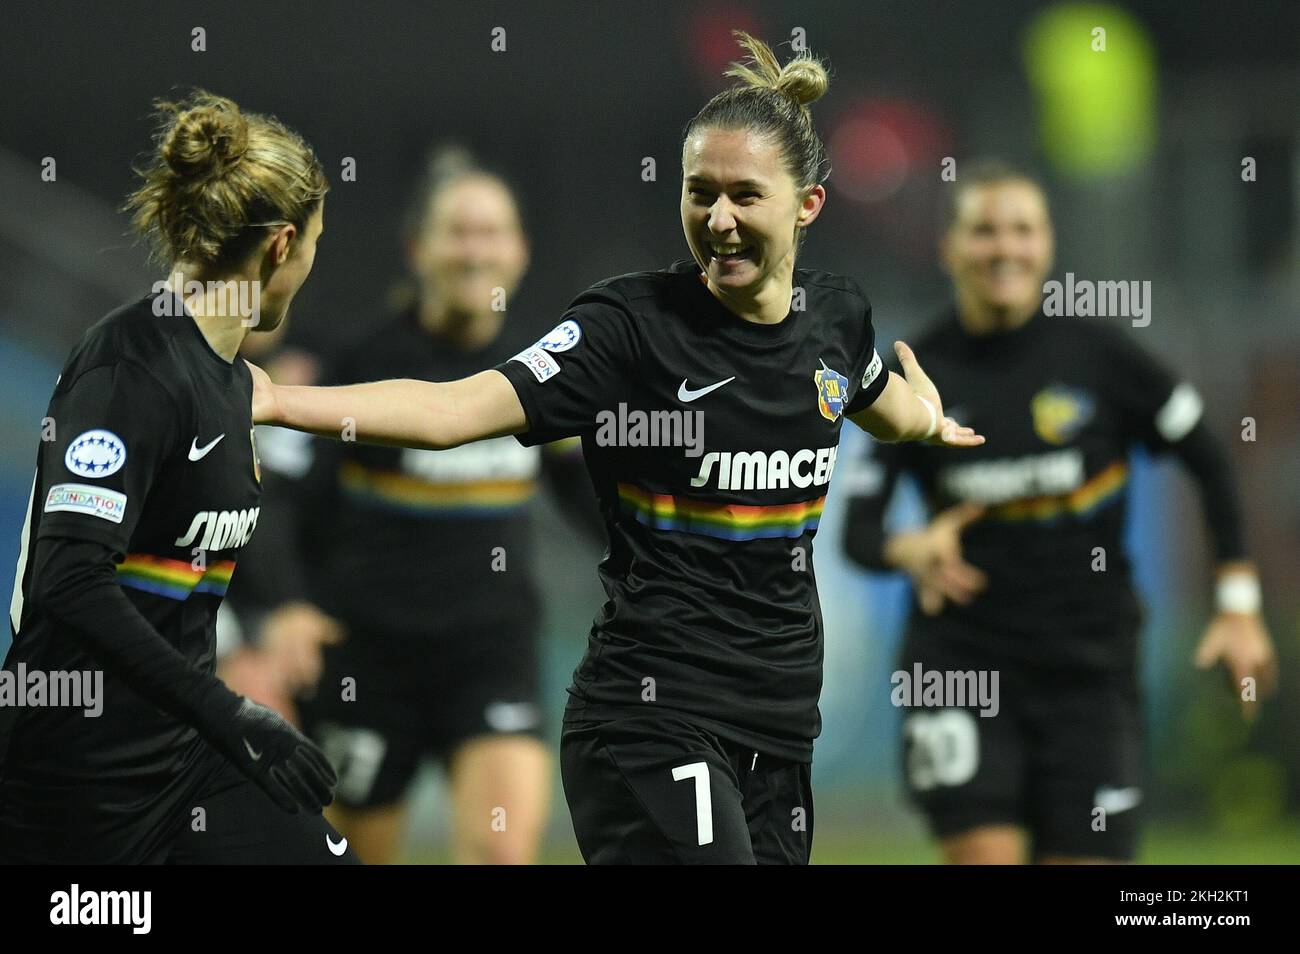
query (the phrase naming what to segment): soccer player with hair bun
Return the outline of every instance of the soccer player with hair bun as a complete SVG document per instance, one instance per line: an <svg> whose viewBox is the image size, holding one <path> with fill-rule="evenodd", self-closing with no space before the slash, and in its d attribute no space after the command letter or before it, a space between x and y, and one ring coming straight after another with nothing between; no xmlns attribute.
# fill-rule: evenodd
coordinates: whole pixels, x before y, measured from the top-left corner
<svg viewBox="0 0 1300 954"><path fill-rule="evenodd" d="M127 204L169 271L151 293L110 313L88 330L63 366L47 411L55 435L38 449L33 490L20 540L18 569L10 617L15 639L4 662L4 675L23 683L35 674L72 673L102 685L96 713L68 705L0 705L0 863L356 863L356 856L320 813L332 796L335 774L317 746L272 711L231 692L214 674L216 615L242 548L255 531L261 490L251 414L252 377L236 353L246 334L277 327L311 270L322 223L326 179L311 147L276 118L242 111L234 101L200 91L184 102L157 104L160 127L155 150Z"/></svg>
<svg viewBox="0 0 1300 954"><path fill-rule="evenodd" d="M885 372L877 352L868 298L852 279L795 265L799 239L825 206L826 154L809 109L829 88L825 66L806 54L782 65L765 44L740 32L749 61L728 71L739 83L713 97L687 125L682 145L681 225L691 257L667 268L606 278L577 297L550 334L494 368L454 381L391 380L336 388L280 388L255 370L254 417L259 420L337 437L338 420L351 417L359 440L440 449L509 433L528 445L579 435L611 543L598 571L607 594L569 691L561 745L562 779L580 850L589 863L807 863L813 830L811 763L822 677L822 629L811 551L846 418L885 441L927 441L950 450L980 445L984 439L945 415L939 394L904 343L896 346L906 375ZM608 424L635 415L678 421L683 445L687 418L704 423L702 443L670 447Z"/></svg>

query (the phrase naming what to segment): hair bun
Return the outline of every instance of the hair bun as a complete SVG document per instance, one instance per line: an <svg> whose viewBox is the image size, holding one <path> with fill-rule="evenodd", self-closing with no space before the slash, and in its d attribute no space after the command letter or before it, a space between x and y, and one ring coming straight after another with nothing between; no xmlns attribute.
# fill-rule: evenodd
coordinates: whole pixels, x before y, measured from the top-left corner
<svg viewBox="0 0 1300 954"><path fill-rule="evenodd" d="M783 67L775 84L777 90L788 95L802 106L806 106L816 101L827 93L829 86L829 75L820 62L808 57L799 57L790 61Z"/></svg>
<svg viewBox="0 0 1300 954"><path fill-rule="evenodd" d="M735 77L742 81L741 85L763 89L771 89L788 97L801 107L806 107L822 97L829 89L829 73L822 63L805 52L782 66L769 46L760 40L741 30L732 30L739 45L749 54L748 62L734 62L724 75Z"/></svg>
<svg viewBox="0 0 1300 954"><path fill-rule="evenodd" d="M303 230L329 187L317 157L302 137L271 116L241 111L235 101L198 89L182 102L155 100L157 127L148 164L135 170L141 181L123 205L137 231L149 240L159 261L169 264L181 262L229 267L244 262L267 233L251 226L288 222Z"/></svg>
<svg viewBox="0 0 1300 954"><path fill-rule="evenodd" d="M199 93L177 111L173 122L162 143L161 156L171 170L183 177L204 180L222 175L241 159L248 148L249 134L247 121L233 101L206 93Z"/></svg>

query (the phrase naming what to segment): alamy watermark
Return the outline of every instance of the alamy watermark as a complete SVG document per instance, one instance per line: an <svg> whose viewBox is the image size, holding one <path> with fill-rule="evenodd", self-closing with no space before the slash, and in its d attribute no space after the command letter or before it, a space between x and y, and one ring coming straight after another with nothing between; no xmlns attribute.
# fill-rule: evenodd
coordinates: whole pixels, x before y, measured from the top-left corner
<svg viewBox="0 0 1300 954"><path fill-rule="evenodd" d="M599 447L684 447L686 457L699 457L703 454L704 440L703 411L667 410L629 410L626 403L620 402L616 410L603 410L597 413L595 441Z"/></svg>
<svg viewBox="0 0 1300 954"><path fill-rule="evenodd" d="M151 929L152 892L147 890L83 890L78 883L72 883L68 891L56 891L51 894L50 924L58 926L94 926L115 925L131 927L133 934L149 934Z"/></svg>
<svg viewBox="0 0 1300 954"><path fill-rule="evenodd" d="M225 317L239 317L242 327L255 328L260 325L260 281L237 280L201 282L196 280L185 281L182 273L176 272L168 278L155 281L152 288L155 297L152 308L156 317L175 317L186 313L182 298L203 301L208 315Z"/></svg>
<svg viewBox="0 0 1300 954"><path fill-rule="evenodd" d="M82 708L86 718L98 718L103 712L103 674L102 670L59 671L29 670L25 663L19 662L13 670L0 670L0 707L39 707Z"/></svg>
<svg viewBox="0 0 1300 954"><path fill-rule="evenodd" d="M1053 279L1043 284L1043 312L1048 316L1089 317L1115 317L1130 318L1133 327L1145 327L1151 323L1151 281L1095 281L1084 279L1076 280L1073 272L1067 272L1065 283Z"/></svg>
<svg viewBox="0 0 1300 954"><path fill-rule="evenodd" d="M933 708L978 708L981 718L995 717L1000 710L998 670L927 670L918 662L913 664L912 671L898 670L891 675L891 702L898 707Z"/></svg>

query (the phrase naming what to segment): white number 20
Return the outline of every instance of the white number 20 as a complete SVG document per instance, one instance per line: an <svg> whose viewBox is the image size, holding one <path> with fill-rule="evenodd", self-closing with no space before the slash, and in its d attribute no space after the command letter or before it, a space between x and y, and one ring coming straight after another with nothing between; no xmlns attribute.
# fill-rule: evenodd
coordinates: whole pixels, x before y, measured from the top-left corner
<svg viewBox="0 0 1300 954"><path fill-rule="evenodd" d="M913 786L919 791L925 791L940 785L955 786L963 784L973 777L979 765L978 730L972 715L964 709L945 709L933 713L921 712L910 715L905 722L905 731L911 744L907 756L907 770Z"/></svg>

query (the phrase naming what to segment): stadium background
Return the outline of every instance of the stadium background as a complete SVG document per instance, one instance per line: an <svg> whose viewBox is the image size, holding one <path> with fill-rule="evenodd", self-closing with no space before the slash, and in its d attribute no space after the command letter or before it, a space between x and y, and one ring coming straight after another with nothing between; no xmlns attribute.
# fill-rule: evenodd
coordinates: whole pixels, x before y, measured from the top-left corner
<svg viewBox="0 0 1300 954"><path fill-rule="evenodd" d="M385 293L402 270L396 229L426 148L455 138L518 183L533 244L533 266L509 309L520 338L545 331L573 295L598 278L686 257L677 216L679 130L718 85L738 26L775 43L799 36L834 68L831 92L814 113L832 154L831 201L804 249L805 262L854 276L872 295L880 339L912 335L946 303L946 282L933 263L941 161L996 154L1040 170L1048 184L1059 237L1055 277L1152 281L1153 321L1129 332L1202 389L1212 426L1229 441L1247 500L1251 544L1262 565L1267 616L1283 662L1283 694L1248 728L1215 678L1192 670L1189 657L1210 605L1209 568L1194 490L1171 464L1141 461L1132 485L1131 545L1149 612L1143 646L1155 820L1144 861L1300 861L1300 703L1294 688L1300 679L1300 307L1300 7L1288 2L1079 4L918 2L517 4L326 3L130 4L6 3L0 57L0 592L9 593L41 419L61 361L86 325L157 279L115 208L130 186L130 164L148 144L150 98L199 85L283 118L315 144L333 184L317 267L293 307L290 342L327 356L382 316ZM841 495L832 493L816 556L827 627L827 672L817 764L817 861L933 861L934 855L899 794L896 711L889 703L889 674L903 612L904 584L850 570L839 553ZM546 689L554 738L565 685L600 597L593 563L548 511L538 530L547 554ZM437 773L422 779L408 857L419 861L445 857ZM558 785L547 859L577 858ZM1255 418L1257 441L1240 440L1241 419ZM339 179L344 157L356 159L356 182ZM1091 49L1095 26L1106 28L1106 52ZM505 28L506 51L491 50L493 28ZM842 461L864 437L848 427ZM41 180L44 158L56 159L56 181ZM206 52L191 49L193 28L206 31ZM1243 158L1256 160L1256 180L1242 181ZM656 159L656 180L643 179L644 157Z"/></svg>

